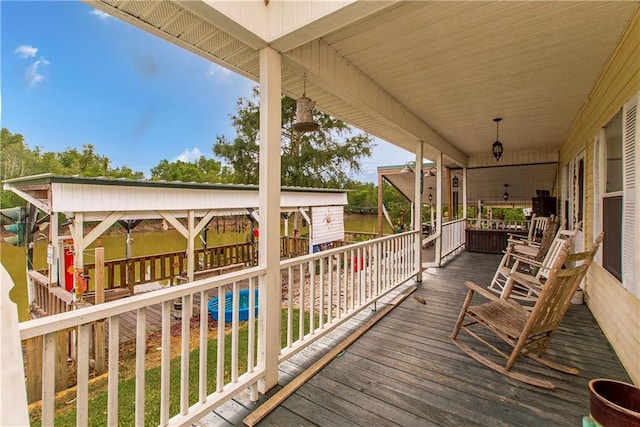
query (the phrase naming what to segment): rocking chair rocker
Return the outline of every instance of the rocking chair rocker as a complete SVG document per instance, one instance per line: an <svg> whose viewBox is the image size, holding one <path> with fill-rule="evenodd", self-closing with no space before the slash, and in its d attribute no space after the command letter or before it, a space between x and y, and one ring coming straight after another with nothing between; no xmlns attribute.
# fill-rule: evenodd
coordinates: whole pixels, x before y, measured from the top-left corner
<svg viewBox="0 0 640 427"><path fill-rule="evenodd" d="M543 358L548 346L568 308L572 298L594 257L602 240L602 232L593 244L591 251L569 255L571 240L565 241L556 258L548 278L544 285L531 312L509 298L500 298L483 287L469 281L465 283L469 289L451 337L454 344L478 362L506 376L532 385L552 389L556 386L551 382L510 370L521 356L527 356L543 365L562 372L577 375L579 370ZM465 332L500 355L507 359L506 365L499 364L478 352L457 338L460 331ZM486 327L514 349L509 354L500 350L475 330L474 325ZM490 302L471 306L471 302L475 291L486 298ZM565 263L571 267L563 269Z"/></svg>

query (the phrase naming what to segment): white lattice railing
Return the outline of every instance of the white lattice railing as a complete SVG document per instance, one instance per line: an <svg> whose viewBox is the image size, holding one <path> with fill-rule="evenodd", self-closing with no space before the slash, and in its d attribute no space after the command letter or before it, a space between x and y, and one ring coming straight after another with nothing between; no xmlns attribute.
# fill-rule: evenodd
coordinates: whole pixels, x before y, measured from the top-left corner
<svg viewBox="0 0 640 427"><path fill-rule="evenodd" d="M21 323L18 328L22 342L34 342L41 346L41 356L35 359L38 367L28 366L26 377L37 375L42 399L41 425L58 424L55 397L61 371L56 367L69 356L75 361L73 375L77 380L74 423L78 425L105 424L142 424L183 425L197 420L247 387L256 395L256 383L266 375L263 366L278 366L259 359L257 348L260 333L266 336L284 336L278 362L286 359L416 274L415 240L418 232L408 232L343 247L280 262L281 301L281 331L260 330L253 310L248 310L248 322L239 321L240 289L248 289L249 307L254 305L254 290L264 283L259 292L267 292L266 282L258 279L268 271L260 266L127 298ZM89 398L90 385L94 387L98 355L95 344L99 325L108 325L108 356L102 381L106 375L106 404L100 406L100 398ZM208 301L217 295L220 303L217 325L209 325ZM135 344L121 344L120 335L127 333L125 324L132 321L135 329ZM232 319L225 323L225 296L232 294ZM120 371L127 362L133 375L121 379ZM175 302L181 302L181 320L175 321ZM24 387L26 384L10 384L3 379L4 388ZM60 345L61 336L71 339L66 345ZM130 389L131 397L125 399L126 387ZM35 362L26 356L27 364Z"/></svg>

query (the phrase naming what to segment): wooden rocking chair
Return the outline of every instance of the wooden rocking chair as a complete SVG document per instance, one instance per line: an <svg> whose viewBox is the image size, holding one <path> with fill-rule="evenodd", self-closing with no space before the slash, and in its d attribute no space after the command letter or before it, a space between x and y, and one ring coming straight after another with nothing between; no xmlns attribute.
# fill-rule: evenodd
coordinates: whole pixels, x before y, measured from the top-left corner
<svg viewBox="0 0 640 427"><path fill-rule="evenodd" d="M565 229L565 221L561 221L559 217L552 217L547 222L542 237L539 241L524 241L519 243L515 242L514 243L513 251L523 256L531 258L537 261L542 262L548 251L553 241L557 236L558 231Z"/></svg>
<svg viewBox="0 0 640 427"><path fill-rule="evenodd" d="M517 245L510 245L504 255L496 271L488 288L502 297L505 298L505 288L507 287L511 274L524 271L530 276L534 276L536 280L544 282L548 276L559 252L564 242L569 239L573 240L576 231L564 230L560 229L549 244L545 238L545 247L538 251L535 257L531 257L526 254L522 254L516 251ZM516 286L516 290L511 294L511 298L529 301L535 300L530 291L522 292L521 287ZM539 258L543 253L544 249L544 254L542 259Z"/></svg>
<svg viewBox="0 0 640 427"><path fill-rule="evenodd" d="M602 240L602 232L593 244L592 251L569 255L571 239L564 242L532 311L528 310L511 299L502 299L473 282L465 282L469 289L451 337L453 343L478 362L506 376L532 385L551 389L555 387L552 382L516 372L511 370L518 358L527 356L543 365L565 373L577 375L579 370L543 358L545 352L569 306L572 298L594 257ZM504 366L493 361L459 340L458 333L462 330L508 360ZM475 325L484 327L490 330L513 348L510 354L500 350L477 332L470 327ZM487 298L489 302L471 306L472 297L476 292ZM565 263L573 266L562 269Z"/></svg>
<svg viewBox="0 0 640 427"><path fill-rule="evenodd" d="M509 234L508 243L520 243L527 244L531 242L540 242L542 238L548 222L550 218L549 217L537 216L533 214L527 236L516 234Z"/></svg>

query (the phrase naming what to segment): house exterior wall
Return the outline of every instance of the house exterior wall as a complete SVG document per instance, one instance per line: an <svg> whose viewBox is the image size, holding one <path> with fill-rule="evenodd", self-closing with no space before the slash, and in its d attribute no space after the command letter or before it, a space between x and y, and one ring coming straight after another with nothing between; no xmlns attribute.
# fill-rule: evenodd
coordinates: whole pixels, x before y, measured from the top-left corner
<svg viewBox="0 0 640 427"><path fill-rule="evenodd" d="M560 169L580 152L585 149L585 241L593 241L594 235L594 176L593 172L594 140L600 131L621 108L640 91L640 11L638 9L579 114L569 130L561 146L559 156ZM640 300L622 286L620 282L598 264L594 263L590 269L585 282L585 290L588 305L594 316L636 385L640 383Z"/></svg>

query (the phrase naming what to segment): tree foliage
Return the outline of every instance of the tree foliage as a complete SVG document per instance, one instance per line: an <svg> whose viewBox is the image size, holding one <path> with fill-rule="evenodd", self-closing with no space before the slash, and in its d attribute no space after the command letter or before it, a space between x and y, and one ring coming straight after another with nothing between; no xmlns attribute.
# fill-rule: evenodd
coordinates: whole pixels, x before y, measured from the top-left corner
<svg viewBox="0 0 640 427"><path fill-rule="evenodd" d="M145 175L141 172L136 172L127 167L112 168L108 157L97 154L93 145L89 144L83 145L82 151L69 147L61 152L44 152L39 146L31 150L20 133L13 134L7 128L2 128L0 135L0 181L20 177L48 173L61 175L100 176L115 178L143 179ZM3 208L22 204L24 201L11 192L2 190L0 203Z"/></svg>
<svg viewBox="0 0 640 427"><path fill-rule="evenodd" d="M360 171L360 159L371 155L372 138L366 134L356 132L345 123L321 112L315 112L314 119L319 125L318 131L301 134L292 129L296 116L296 100L283 96L282 101L281 184L292 186L333 187L344 187L349 180L349 176ZM232 139L222 136L217 137L213 150L214 154L230 165L233 172L233 183L258 184L258 156L259 106L257 102L258 89L254 88L253 99L240 98L237 103L237 113L231 116L232 124L236 130L236 137Z"/></svg>
<svg viewBox="0 0 640 427"><path fill-rule="evenodd" d="M171 181L223 183L231 181L229 168L222 166L221 162L214 159L208 159L202 156L197 160L193 162L176 161L170 162L165 159L159 162L159 164L151 169L151 180L162 180Z"/></svg>

